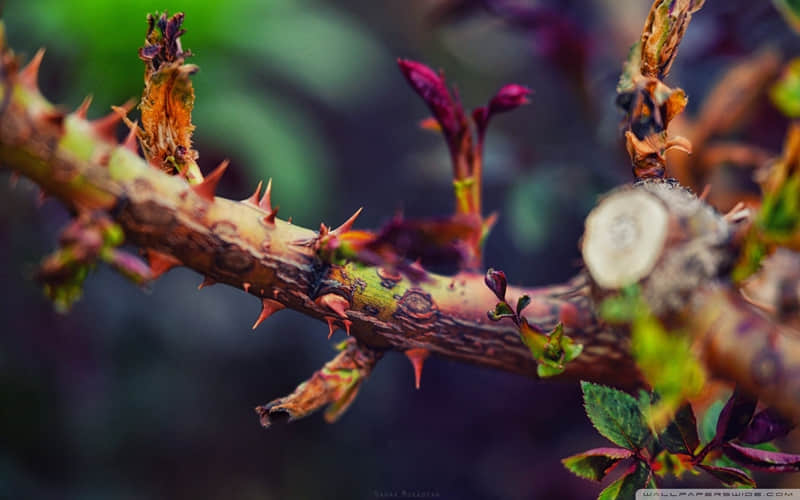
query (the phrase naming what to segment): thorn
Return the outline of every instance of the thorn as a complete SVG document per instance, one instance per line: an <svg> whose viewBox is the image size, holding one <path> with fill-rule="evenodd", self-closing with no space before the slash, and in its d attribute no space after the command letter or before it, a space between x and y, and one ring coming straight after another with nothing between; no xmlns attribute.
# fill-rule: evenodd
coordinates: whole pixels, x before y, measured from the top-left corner
<svg viewBox="0 0 800 500"><path fill-rule="evenodd" d="M37 208L41 208L44 204L47 198L47 195L44 190L40 188L38 192L36 203Z"/></svg>
<svg viewBox="0 0 800 500"><path fill-rule="evenodd" d="M18 81L29 88L38 91L38 75L42 60L45 52L45 48L40 48L26 66L18 73Z"/></svg>
<svg viewBox="0 0 800 500"><path fill-rule="evenodd" d="M711 189L711 184L706 184L702 192L698 198L699 200L704 201L707 199Z"/></svg>
<svg viewBox="0 0 800 500"><path fill-rule="evenodd" d="M12 171L10 174L9 179L9 187L12 189L16 188L17 185L20 178L20 174L16 171Z"/></svg>
<svg viewBox="0 0 800 500"><path fill-rule="evenodd" d="M343 324L344 324L347 336L350 336L350 330L352 323L352 321L348 320L342 320Z"/></svg>
<svg viewBox="0 0 800 500"><path fill-rule="evenodd" d="M275 221L278 211L279 206L274 209L268 215L263 218L263 221L268 224L273 225L275 224Z"/></svg>
<svg viewBox="0 0 800 500"><path fill-rule="evenodd" d="M273 212L277 213L277 209L275 210L272 209L271 201L272 183L272 177L268 181L264 194L260 201L258 201L257 205L264 210L271 213Z"/></svg>
<svg viewBox="0 0 800 500"><path fill-rule="evenodd" d="M138 124L133 122L133 126L129 130L128 134L122 143L122 147L138 155L138 140L137 142L138 134Z"/></svg>
<svg viewBox="0 0 800 500"><path fill-rule="evenodd" d="M89 109L93 99L93 95L89 94L83 100L74 113L78 118L85 120L87 119Z"/></svg>
<svg viewBox="0 0 800 500"><path fill-rule="evenodd" d="M217 186L220 180L224 174L229 164L229 160L226 159L213 171L205 177L201 183L191 186L191 188L196 194L210 202L214 202L214 197Z"/></svg>
<svg viewBox="0 0 800 500"><path fill-rule="evenodd" d="M112 112L101 118L91 121L90 123L96 135L101 138L111 141L116 141L116 130L117 126L125 115L132 110L135 104L133 100L129 100L120 107L112 107Z"/></svg>
<svg viewBox="0 0 800 500"><path fill-rule="evenodd" d="M203 288L211 286L217 283L216 281L211 278L207 276L205 276L203 282L198 286L198 290L202 290Z"/></svg>
<svg viewBox="0 0 800 500"><path fill-rule="evenodd" d="M285 306L279 302L271 299L266 298L262 300L262 309L259 315L252 328L254 330L266 319L276 312L285 308Z"/></svg>
<svg viewBox="0 0 800 500"><path fill-rule="evenodd" d="M351 230L354 223L359 216L363 212L363 207L360 207L355 213L342 224L330 232L336 235L340 235Z"/></svg>
<svg viewBox="0 0 800 500"><path fill-rule="evenodd" d="M148 249L145 251L150 267L151 275L151 279L155 280L156 279L170 270L175 267L181 266L182 262L175 257L152 249Z"/></svg>
<svg viewBox="0 0 800 500"><path fill-rule="evenodd" d="M405 351L405 354L412 364L414 371L416 389L420 389L420 384L422 371L424 362L431 352L427 349L423 348L413 348Z"/></svg>
<svg viewBox="0 0 800 500"><path fill-rule="evenodd" d="M335 318L330 316L325 316L325 319L327 322L329 330L328 339L332 339L331 338L336 329L334 325Z"/></svg>
<svg viewBox="0 0 800 500"><path fill-rule="evenodd" d="M41 115L41 120L54 126L59 128L60 132L64 133L63 132L64 128L64 121L66 117L62 111L56 110L53 110L45 112Z"/></svg>
<svg viewBox="0 0 800 500"><path fill-rule="evenodd" d="M291 215L287 220L288 225L289 224L292 224L292 221L293 219ZM276 208L276 212L277 214L277 210Z"/></svg>
<svg viewBox="0 0 800 500"><path fill-rule="evenodd" d="M348 300L342 296L334 293L326 293L315 300L316 304L327 308L336 313L341 318L347 319L346 310L351 306Z"/></svg>
<svg viewBox="0 0 800 500"><path fill-rule="evenodd" d="M248 198L242 201L245 203L248 203L257 207L258 206L260 191L261 191L263 182L261 181L260 180L253 194Z"/></svg>
<svg viewBox="0 0 800 500"><path fill-rule="evenodd" d="M243 285L243 289L246 293L250 293L249 292L251 285L249 282L244 282Z"/></svg>
<svg viewBox="0 0 800 500"><path fill-rule="evenodd" d="M274 289L272 293L273 297L273 298L277 298L279 294L279 290L278 289ZM263 291L262 292L263 294Z"/></svg>

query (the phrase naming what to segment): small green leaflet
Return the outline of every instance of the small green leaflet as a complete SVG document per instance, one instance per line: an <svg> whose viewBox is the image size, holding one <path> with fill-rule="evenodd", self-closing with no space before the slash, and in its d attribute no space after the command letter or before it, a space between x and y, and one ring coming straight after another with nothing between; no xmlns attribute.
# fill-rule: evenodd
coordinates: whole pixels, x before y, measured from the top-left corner
<svg viewBox="0 0 800 500"><path fill-rule="evenodd" d="M584 397L584 404L586 412L595 428L605 437L616 444L625 448L633 450L645 448L652 437L639 404L633 397L621 391L605 386L583 381L581 385Z"/></svg>

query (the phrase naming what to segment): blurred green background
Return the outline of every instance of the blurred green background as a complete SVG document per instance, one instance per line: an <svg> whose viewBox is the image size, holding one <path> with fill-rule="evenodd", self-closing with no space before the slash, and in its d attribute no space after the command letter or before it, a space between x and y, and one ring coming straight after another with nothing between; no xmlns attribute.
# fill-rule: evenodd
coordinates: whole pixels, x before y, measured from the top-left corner
<svg viewBox="0 0 800 500"><path fill-rule="evenodd" d="M264 431L251 408L289 392L334 354L324 325L287 311L250 332L259 308L253 297L223 286L196 291L200 277L184 269L172 271L143 292L104 268L88 279L84 297L67 316L56 315L32 279L36 264L53 246L67 215L55 201L37 209L35 187L23 181L13 190L0 181L0 278L4 284L0 312L0 498L137 499L141 498L344 499L402 497L403 492L437 498L591 499L600 488L569 475L559 458L604 444L583 414L576 385L549 384L433 358L427 362L420 392L413 389L411 367L399 353L385 357L339 424L326 425L320 415ZM523 8L549 8L568 24L531 25L519 17L498 14L493 1L345 0L334 2L295 0L204 2L195 1L7 0L4 15L11 46L28 57L41 45L47 48L42 74L43 93L66 108L75 108L89 92L95 97L89 117L104 115L111 105L141 95L143 68L136 51L144 40L146 14L157 10L186 11L184 46L201 69L196 76L195 142L205 172L225 157L233 161L220 194L245 199L260 179L274 178L274 200L298 225L337 224L363 204L362 227L376 227L400 209L409 216L447 214L451 209L450 169L443 139L417 127L428 111L396 69L396 57L412 58L443 69L469 109L484 104L503 83L520 83L535 89L531 105L494 119L487 138L485 205L500 212L500 222L487 243L486 265L504 269L514 282L533 285L565 280L577 270L582 221L600 193L629 179L629 165L620 143L614 89L621 61L638 35L650 4L645 0L519 1ZM692 113L712 83L730 63L766 44L796 55L797 39L768 2L710 2L692 23L670 79L688 91ZM778 151L785 122L765 108L761 145Z"/></svg>

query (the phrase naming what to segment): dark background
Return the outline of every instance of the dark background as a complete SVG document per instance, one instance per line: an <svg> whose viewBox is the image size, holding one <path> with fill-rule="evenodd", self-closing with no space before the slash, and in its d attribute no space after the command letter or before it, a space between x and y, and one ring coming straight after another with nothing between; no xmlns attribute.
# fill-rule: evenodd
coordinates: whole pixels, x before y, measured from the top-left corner
<svg viewBox="0 0 800 500"><path fill-rule="evenodd" d="M318 414L292 424L262 430L252 407L289 393L334 354L326 326L286 310L251 333L260 305L253 297L223 285L197 291L201 277L185 269L174 270L143 292L103 267L88 278L83 299L66 316L55 313L32 278L39 259L53 248L68 215L54 200L37 209L35 187L23 180L12 190L1 174L0 199L0 498L138 499L149 498L323 499L416 498L593 499L601 487L573 476L560 465L560 458L608 443L592 429L581 408L579 388L572 384L550 384L434 358L427 362L420 392L413 389L411 366L401 354L386 355L340 422L328 426ZM274 178L274 201L299 224L338 223L364 204L361 227L376 227L401 208L408 216L446 214L452 209L450 170L443 139L416 126L428 110L406 84L394 60L405 56L444 69L469 109L483 104L502 84L514 82L534 88L533 104L494 120L487 141L485 206L501 215L487 245L486 265L503 268L515 283L534 285L562 281L576 272L582 220L602 192L629 179L629 165L618 135L619 115L613 105L620 64L644 24L650 1L624 0L516 2L524 7L550 7L569 27L524 25L518 18L489 15L477 0L452 15L443 14L442 2L414 0L273 1L233 0L227 2L63 0L7 1L4 17L11 46L28 57L40 46L48 47L41 78L45 95L69 108L76 107L88 91L95 95L90 117L141 93L142 66L135 53L145 37L145 13L166 8L187 13L183 44L196 54L196 144L204 172L226 157L233 161L220 194L245 199L259 179ZM731 63L769 44L788 56L798 53L795 35L768 1L710 1L692 22L669 81L687 90L692 114L711 85ZM761 110L760 145L778 152L786 124L765 100ZM758 476L761 485L799 485L792 477ZM681 484L716 485L708 477Z"/></svg>

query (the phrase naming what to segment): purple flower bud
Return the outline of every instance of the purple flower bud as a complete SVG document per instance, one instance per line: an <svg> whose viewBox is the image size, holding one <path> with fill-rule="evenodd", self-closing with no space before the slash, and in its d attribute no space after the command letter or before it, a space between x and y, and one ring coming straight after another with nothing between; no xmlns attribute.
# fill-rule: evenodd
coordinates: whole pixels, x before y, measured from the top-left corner
<svg viewBox="0 0 800 500"><path fill-rule="evenodd" d="M497 271L491 268L487 270L485 278L485 283L498 299L499 300L505 302L505 298L507 286L507 281L505 273L502 271Z"/></svg>
<svg viewBox="0 0 800 500"><path fill-rule="evenodd" d="M500 89L490 102L489 107L489 115L493 114L505 112L512 110L531 101L527 98L532 92L529 88L516 84L509 84Z"/></svg>

